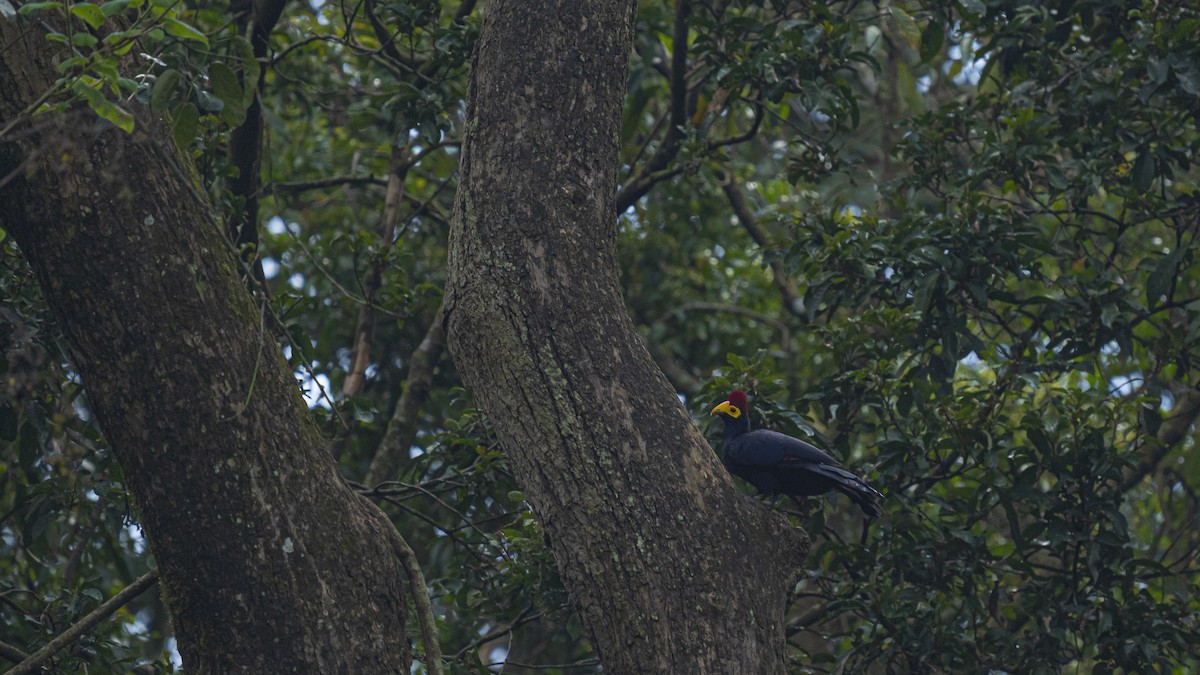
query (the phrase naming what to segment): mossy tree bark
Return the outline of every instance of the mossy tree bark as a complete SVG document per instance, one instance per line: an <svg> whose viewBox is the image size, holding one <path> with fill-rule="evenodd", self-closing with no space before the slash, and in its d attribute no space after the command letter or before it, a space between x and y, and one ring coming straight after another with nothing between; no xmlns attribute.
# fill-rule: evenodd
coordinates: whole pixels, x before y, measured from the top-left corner
<svg viewBox="0 0 1200 675"><path fill-rule="evenodd" d="M489 2L470 80L465 141L451 239L447 316L448 344L457 367L494 423L514 470L551 541L559 566L607 670L614 672L777 673L785 671L783 618L785 599L808 542L802 533L739 494L646 350L625 311L617 276L615 200L618 141L635 7L629 0L567 3L499 0Z"/></svg>
<svg viewBox="0 0 1200 675"><path fill-rule="evenodd" d="M265 325L264 312L240 282L234 250L218 226L189 161L175 147L163 123L141 118L130 136L82 111L38 116L0 141L0 226L16 237L61 325L94 414L119 460L160 571L160 589L172 616L186 669L196 673L361 673L408 672L412 656L406 637L406 588L404 570L392 552L391 524L381 512L344 485L309 415L294 378ZM55 81L54 55L37 22L0 15L0 120L11 121Z"/></svg>

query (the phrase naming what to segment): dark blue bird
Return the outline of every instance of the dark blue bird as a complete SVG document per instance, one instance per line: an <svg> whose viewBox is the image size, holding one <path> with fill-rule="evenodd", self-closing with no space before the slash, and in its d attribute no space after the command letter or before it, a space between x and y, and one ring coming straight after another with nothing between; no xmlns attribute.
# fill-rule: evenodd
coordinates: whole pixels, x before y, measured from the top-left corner
<svg viewBox="0 0 1200 675"><path fill-rule="evenodd" d="M732 391L727 401L716 406L710 413L723 418L725 432L722 447L723 463L730 472L751 484L760 492L772 495L784 494L795 497L814 496L836 489L851 498L871 518L878 516L883 495L855 475L841 468L833 457L813 445L780 433L763 429L750 431L748 402L744 391Z"/></svg>

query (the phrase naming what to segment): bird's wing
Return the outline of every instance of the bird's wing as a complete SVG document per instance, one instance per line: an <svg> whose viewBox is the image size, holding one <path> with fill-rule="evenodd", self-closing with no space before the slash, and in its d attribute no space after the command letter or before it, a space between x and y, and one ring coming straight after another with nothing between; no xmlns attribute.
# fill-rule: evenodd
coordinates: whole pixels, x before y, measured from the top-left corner
<svg viewBox="0 0 1200 675"><path fill-rule="evenodd" d="M827 453L804 441L773 431L760 429L743 434L730 444L727 451L727 459L736 464L761 467L778 467L799 463L812 463L836 465L840 463Z"/></svg>

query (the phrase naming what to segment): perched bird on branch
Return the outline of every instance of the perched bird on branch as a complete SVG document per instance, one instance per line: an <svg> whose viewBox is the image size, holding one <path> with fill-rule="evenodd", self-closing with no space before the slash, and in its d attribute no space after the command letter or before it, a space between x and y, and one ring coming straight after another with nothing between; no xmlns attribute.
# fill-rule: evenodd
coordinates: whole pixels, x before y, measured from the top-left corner
<svg viewBox="0 0 1200 675"><path fill-rule="evenodd" d="M723 463L730 472L751 484L760 492L771 495L785 494L793 497L812 496L836 490L848 496L871 518L878 516L883 495L860 478L842 468L833 457L811 444L777 432L763 429L750 430L748 399L743 391L732 391L727 399L712 410L711 414L720 416L725 424L722 448Z"/></svg>

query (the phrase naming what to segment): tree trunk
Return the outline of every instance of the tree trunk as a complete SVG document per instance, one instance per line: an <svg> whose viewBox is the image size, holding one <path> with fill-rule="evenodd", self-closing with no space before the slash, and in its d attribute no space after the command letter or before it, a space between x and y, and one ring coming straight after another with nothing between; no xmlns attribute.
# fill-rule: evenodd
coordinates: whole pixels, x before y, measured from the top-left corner
<svg viewBox="0 0 1200 675"><path fill-rule="evenodd" d="M264 312L239 281L233 249L219 228L189 160L177 151L163 123L141 117L133 134L122 133L85 110L38 116L0 141L0 227L13 234L35 272L66 337L74 365L85 384L90 408L118 457L160 571L160 590L171 614L186 669L195 673L363 673L408 672L412 654L405 633L407 588L400 563L392 554L393 531L387 517L344 485L308 413L293 376L265 326ZM52 49L37 22L0 15L0 119L7 123L52 85L56 77Z"/></svg>
<svg viewBox="0 0 1200 675"><path fill-rule="evenodd" d="M626 313L617 279L614 195L620 124L635 8L631 1L550 3L525 0L496 0L489 3L470 79L465 140L450 245L447 311L448 344L458 368L496 428L516 474L547 533L564 578L608 672L779 673L785 670L783 620L786 597L808 544L805 535L739 493L645 349Z"/></svg>

